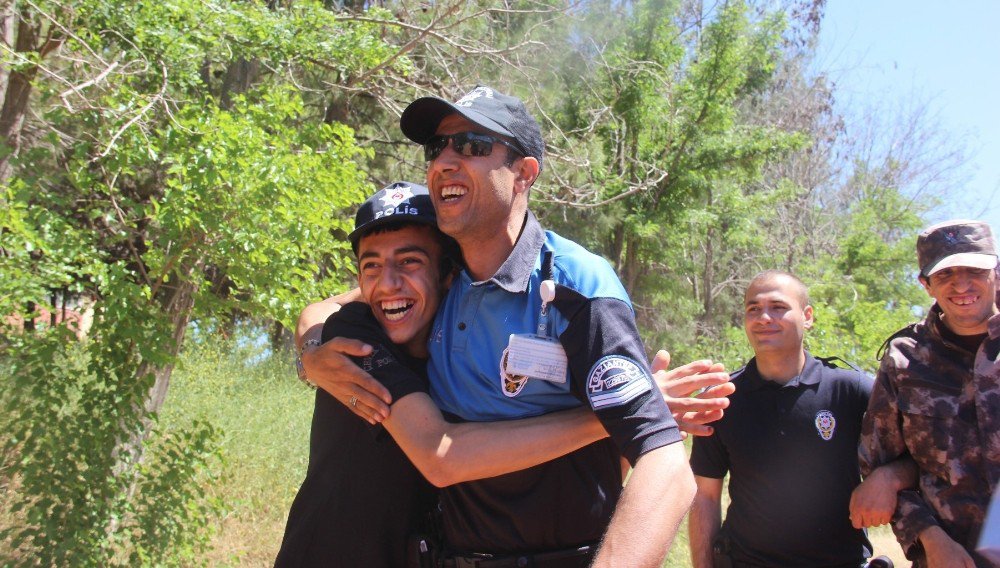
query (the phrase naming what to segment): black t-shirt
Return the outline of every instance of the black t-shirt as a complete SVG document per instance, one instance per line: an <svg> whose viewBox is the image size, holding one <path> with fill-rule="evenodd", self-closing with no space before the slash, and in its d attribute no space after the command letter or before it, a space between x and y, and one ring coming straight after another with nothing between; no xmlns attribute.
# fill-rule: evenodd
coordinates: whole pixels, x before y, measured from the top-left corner
<svg viewBox="0 0 1000 568"><path fill-rule="evenodd" d="M872 378L858 371L833 368L808 355L802 373L784 385L764 380L758 373L755 359L732 375L737 387L723 418L714 425L714 435L694 438L690 463L695 475L719 479L730 473L729 491L731 499L722 531L729 536L734 561L775 568L859 565L871 554L871 546L864 531L852 528L848 510L851 492L861 482L857 453L862 420L873 385Z"/></svg>
<svg viewBox="0 0 1000 568"><path fill-rule="evenodd" d="M320 566L325 567L400 567L405 565L405 538L421 528L429 511L437 504L436 491L411 463L390 435L380 426L369 425L322 389L317 389L311 434L309 464L305 479L291 507L281 548L276 561L276 567ZM356 359L356 363L387 387L394 402L413 392L428 392L424 361L410 357L390 341L365 303L350 303L326 321L322 336L324 342L336 336L359 339L375 347L371 356Z"/></svg>
<svg viewBox="0 0 1000 568"><path fill-rule="evenodd" d="M978 334L966 335L961 335L956 333L947 326L942 319L942 325L938 326L942 338L955 344L958 345L967 351L974 354L977 352L982 342L989 335L986 332Z"/></svg>

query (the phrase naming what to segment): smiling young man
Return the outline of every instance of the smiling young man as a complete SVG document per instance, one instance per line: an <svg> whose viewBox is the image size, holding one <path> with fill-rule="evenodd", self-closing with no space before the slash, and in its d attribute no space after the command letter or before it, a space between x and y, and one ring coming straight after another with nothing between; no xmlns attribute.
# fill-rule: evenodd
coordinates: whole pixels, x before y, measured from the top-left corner
<svg viewBox="0 0 1000 568"><path fill-rule="evenodd" d="M793 274L774 270L762 272L752 279L745 293L744 328L755 357L732 376L739 385L723 418L716 423L713 436L695 438L690 459L698 490L689 517L689 536L694 568L750 567L805 568L862 566L873 550L863 530L852 526L849 511L851 495L861 482L857 454L862 419L872 387L872 378L859 371L838 368L809 354L803 347L805 333L815 322L805 285ZM878 493L896 491L893 479L881 476L892 471L890 467L865 482ZM724 480L728 473L731 501L724 524L721 519L721 502ZM883 505L887 517L895 503L894 499Z"/></svg>
<svg viewBox="0 0 1000 568"><path fill-rule="evenodd" d="M934 225L922 231L916 240L920 282L935 302L924 320L891 336L880 367L865 422L860 453L863 470L868 470L902 455L910 455L919 468L919 491L901 492L892 530L915 567L951 567L996 566L974 552L990 500L1000 478L1000 320L996 299L998 289L996 244L990 226L980 221L953 220Z"/></svg>
<svg viewBox="0 0 1000 568"><path fill-rule="evenodd" d="M436 492L424 478L438 486L512 472L550 460L608 435L590 412L580 409L504 423L447 423L429 396L426 370L428 336L439 305L456 271L457 246L436 228L434 212L425 187L397 181L372 196L359 208L354 232L349 236L357 258L359 286L364 302L349 303L326 321L321 338L348 337L373 345L373 351L356 361L393 394L393 412L380 426L363 423L325 391L317 389L307 474L292 506L276 567L296 566L390 568L407 566L407 539L419 531L430 511L437 506Z"/></svg>

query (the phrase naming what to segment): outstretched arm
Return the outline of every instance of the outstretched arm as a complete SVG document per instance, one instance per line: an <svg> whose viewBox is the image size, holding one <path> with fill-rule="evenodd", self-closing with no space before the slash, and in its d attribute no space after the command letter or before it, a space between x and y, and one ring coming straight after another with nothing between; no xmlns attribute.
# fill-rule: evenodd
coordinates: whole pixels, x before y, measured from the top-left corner
<svg viewBox="0 0 1000 568"><path fill-rule="evenodd" d="M434 485L441 487L464 481L496 476L531 467L564 455L607 436L607 432L590 409L583 408L548 414L538 417L498 422L473 422L453 424L445 421L440 411L426 393L413 393L402 398L394 404L392 412L383 424L419 471Z"/></svg>
<svg viewBox="0 0 1000 568"><path fill-rule="evenodd" d="M667 351L661 350L656 353L651 364L653 376L675 420L682 431L695 436L707 436L712 434L713 429L708 424L721 418L729 403L728 397L735 391L735 386L721 363L714 363L709 360L697 360L669 371L670 356Z"/></svg>
<svg viewBox="0 0 1000 568"><path fill-rule="evenodd" d="M623 566L660 566L675 536L681 521L691 505L696 490L694 478L688 465L683 443L673 443L650 451L642 455L637 461L604 537L593 566L598 567Z"/></svg>

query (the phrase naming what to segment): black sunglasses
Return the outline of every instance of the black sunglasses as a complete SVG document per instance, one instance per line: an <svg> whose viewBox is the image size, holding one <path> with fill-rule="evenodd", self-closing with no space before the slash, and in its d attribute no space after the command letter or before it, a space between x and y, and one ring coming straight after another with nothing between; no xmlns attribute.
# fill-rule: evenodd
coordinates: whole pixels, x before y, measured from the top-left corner
<svg viewBox="0 0 1000 568"><path fill-rule="evenodd" d="M524 153L511 143L492 135L472 132L462 132L448 135L436 135L432 137L423 145L424 149L425 160L429 162L437 159L447 147L450 140L455 151L463 156L470 157L481 157L488 156L492 153L494 144L499 143L514 151L520 156Z"/></svg>

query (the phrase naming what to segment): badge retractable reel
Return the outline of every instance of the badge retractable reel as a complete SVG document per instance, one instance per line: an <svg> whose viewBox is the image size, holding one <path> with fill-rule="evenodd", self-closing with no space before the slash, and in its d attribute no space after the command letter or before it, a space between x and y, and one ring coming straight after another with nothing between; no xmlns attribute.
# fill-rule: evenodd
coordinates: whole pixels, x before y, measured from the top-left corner
<svg viewBox="0 0 1000 568"><path fill-rule="evenodd" d="M550 336L548 313L549 303L554 300L556 287L552 277L552 251L545 251L543 258L543 280L540 284L539 291L542 301L538 325L535 334L510 334L506 371L512 375L526 376L556 383L565 383L567 376L567 357L561 343L555 338Z"/></svg>

